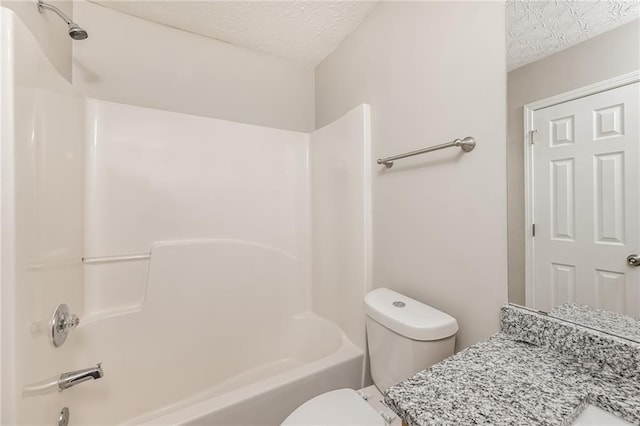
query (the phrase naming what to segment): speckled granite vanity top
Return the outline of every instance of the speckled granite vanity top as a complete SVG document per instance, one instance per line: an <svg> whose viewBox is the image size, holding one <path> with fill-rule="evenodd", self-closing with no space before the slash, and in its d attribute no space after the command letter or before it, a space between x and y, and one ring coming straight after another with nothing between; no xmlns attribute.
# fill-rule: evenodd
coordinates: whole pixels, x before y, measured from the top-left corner
<svg viewBox="0 0 640 426"><path fill-rule="evenodd" d="M640 344L589 330L557 320L505 306L502 311L502 332L480 342L392 387L386 393L386 403L410 425L462 425L483 424L506 425L570 425L588 404L592 404L632 423L640 425Z"/></svg>

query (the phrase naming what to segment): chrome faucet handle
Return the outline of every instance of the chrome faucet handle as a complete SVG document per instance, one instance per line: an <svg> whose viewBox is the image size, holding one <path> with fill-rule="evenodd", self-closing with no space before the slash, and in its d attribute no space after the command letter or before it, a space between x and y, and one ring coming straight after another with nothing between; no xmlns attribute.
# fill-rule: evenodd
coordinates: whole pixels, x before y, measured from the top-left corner
<svg viewBox="0 0 640 426"><path fill-rule="evenodd" d="M59 347L65 342L69 332L77 327L80 322L79 317L75 314L70 314L67 304L61 304L56 308L51 321L51 329L50 338L52 343L55 347Z"/></svg>
<svg viewBox="0 0 640 426"><path fill-rule="evenodd" d="M64 319L63 328L69 331L73 330L74 329L79 325L80 321L79 317L75 314L70 314Z"/></svg>

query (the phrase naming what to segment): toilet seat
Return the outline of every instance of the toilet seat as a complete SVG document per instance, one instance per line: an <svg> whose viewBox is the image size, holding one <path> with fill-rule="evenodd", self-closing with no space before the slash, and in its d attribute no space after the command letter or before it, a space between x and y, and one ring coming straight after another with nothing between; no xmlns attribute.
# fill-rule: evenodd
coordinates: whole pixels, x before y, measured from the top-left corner
<svg viewBox="0 0 640 426"><path fill-rule="evenodd" d="M285 419L281 426L387 426L386 420L373 408L356 392L352 389L339 389L322 394L311 399L300 406Z"/></svg>

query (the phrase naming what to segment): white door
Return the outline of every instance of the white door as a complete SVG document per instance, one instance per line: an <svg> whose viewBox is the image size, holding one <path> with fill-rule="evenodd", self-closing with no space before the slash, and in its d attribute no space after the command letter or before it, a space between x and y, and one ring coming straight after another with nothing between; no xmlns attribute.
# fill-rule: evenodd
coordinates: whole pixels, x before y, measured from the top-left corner
<svg viewBox="0 0 640 426"><path fill-rule="evenodd" d="M533 114L534 135L533 156L533 214L536 234L533 239L534 271L533 295L527 295L527 304L544 311L563 303L571 302L593 306L634 316L640 316L640 268L628 265L627 256L640 253L640 156L639 115L640 83L636 83L537 110Z"/></svg>

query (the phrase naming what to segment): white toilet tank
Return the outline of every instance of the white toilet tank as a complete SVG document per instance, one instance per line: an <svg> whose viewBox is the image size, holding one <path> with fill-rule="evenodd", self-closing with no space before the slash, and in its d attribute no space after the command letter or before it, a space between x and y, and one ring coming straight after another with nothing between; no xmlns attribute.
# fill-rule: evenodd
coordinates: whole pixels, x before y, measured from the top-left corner
<svg viewBox="0 0 640 426"><path fill-rule="evenodd" d="M391 386L452 355L454 351L456 333L458 329L457 321L451 316L436 309L386 288L379 288L368 293L365 298L367 335L372 378L378 389L383 392Z"/></svg>

